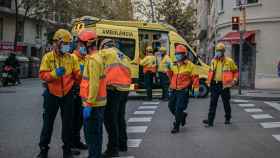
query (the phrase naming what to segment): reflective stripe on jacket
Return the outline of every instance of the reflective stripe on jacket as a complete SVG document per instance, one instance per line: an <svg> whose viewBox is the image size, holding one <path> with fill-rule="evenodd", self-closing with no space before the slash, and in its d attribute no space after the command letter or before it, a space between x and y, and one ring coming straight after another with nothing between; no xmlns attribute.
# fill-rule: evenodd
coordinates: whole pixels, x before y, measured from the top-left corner
<svg viewBox="0 0 280 158"><path fill-rule="evenodd" d="M216 59L216 58L211 61L210 69L208 75L208 83L210 83L214 80L215 72L217 68L217 64L219 61L217 60L222 60L222 77L223 87L225 88L229 88L233 86L233 84L232 86L234 80L237 81L238 79L238 69L236 65L232 59L227 57L226 57L222 59Z"/></svg>
<svg viewBox="0 0 280 158"><path fill-rule="evenodd" d="M83 76L80 86L80 96L82 97L83 101L83 106L98 107L105 106L106 104L106 82L104 72L104 63L103 59L98 52L97 52L93 54L89 56L88 56L85 64Z"/></svg>
<svg viewBox="0 0 280 158"><path fill-rule="evenodd" d="M113 48L109 49L104 49L100 51L100 52L104 59L105 63L105 70L107 87L111 87L115 88L120 91L129 91L131 82L131 72L129 67L130 65L128 58L121 52L117 49L116 48Z"/></svg>
<svg viewBox="0 0 280 158"><path fill-rule="evenodd" d="M81 56L79 52L76 50L70 55L74 58L74 61L80 66L81 65L85 65L85 63L86 57ZM80 67L79 70L80 74L79 72L79 78L76 82L77 85L78 83L78 86L81 82L82 76L82 72L80 72Z"/></svg>
<svg viewBox="0 0 280 158"><path fill-rule="evenodd" d="M170 57L167 55L165 55L160 62L158 68L158 72L162 72L166 73L168 70L168 65L171 61L170 62Z"/></svg>
<svg viewBox="0 0 280 158"><path fill-rule="evenodd" d="M194 69L194 64L191 62L187 60L180 64L177 63L173 64L172 64L170 73L171 77L171 79L170 88L174 90L180 90L188 88L192 88L197 91L199 88L199 78L198 74L195 74Z"/></svg>
<svg viewBox="0 0 280 158"><path fill-rule="evenodd" d="M156 73L156 57L153 55L148 55L146 56L141 60L140 65L144 67L143 68L144 74L148 72Z"/></svg>
<svg viewBox="0 0 280 158"><path fill-rule="evenodd" d="M48 89L50 93L56 96L61 97L66 95L71 89L74 83L79 77L79 68L78 64L74 61L73 57L69 54L68 53L63 55L57 55L55 52L51 51L44 55L40 66L39 78L47 83ZM62 67L65 69L65 73L62 77L58 77L56 74L56 68L60 68L58 67Z"/></svg>

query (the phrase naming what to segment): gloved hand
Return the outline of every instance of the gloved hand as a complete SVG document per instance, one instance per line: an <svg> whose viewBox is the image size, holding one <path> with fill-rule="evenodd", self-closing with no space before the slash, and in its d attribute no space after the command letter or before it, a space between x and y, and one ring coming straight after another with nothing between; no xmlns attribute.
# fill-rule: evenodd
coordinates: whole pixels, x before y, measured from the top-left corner
<svg viewBox="0 0 280 158"><path fill-rule="evenodd" d="M83 112L83 116L84 120L90 119L89 118L91 114L92 108L92 107L84 107Z"/></svg>
<svg viewBox="0 0 280 158"><path fill-rule="evenodd" d="M63 67L58 67L60 68L56 68L55 72L56 70L56 75L60 77L64 75L65 73L65 68Z"/></svg>
<svg viewBox="0 0 280 158"><path fill-rule="evenodd" d="M84 64L80 64L80 70L81 74L83 74L84 68Z"/></svg>

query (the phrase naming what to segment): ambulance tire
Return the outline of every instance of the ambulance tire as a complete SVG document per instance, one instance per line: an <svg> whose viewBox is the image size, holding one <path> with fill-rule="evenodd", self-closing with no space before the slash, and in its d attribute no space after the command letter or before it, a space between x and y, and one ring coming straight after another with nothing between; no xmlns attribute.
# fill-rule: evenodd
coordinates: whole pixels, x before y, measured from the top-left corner
<svg viewBox="0 0 280 158"><path fill-rule="evenodd" d="M200 98L204 98L208 96L209 92L209 88L205 82L206 81L201 80L200 82L199 95Z"/></svg>

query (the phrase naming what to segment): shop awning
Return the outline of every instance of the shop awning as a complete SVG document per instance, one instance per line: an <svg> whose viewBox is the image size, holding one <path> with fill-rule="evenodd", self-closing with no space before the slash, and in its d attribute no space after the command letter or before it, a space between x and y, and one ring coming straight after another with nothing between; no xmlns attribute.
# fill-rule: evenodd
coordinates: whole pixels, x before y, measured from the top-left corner
<svg viewBox="0 0 280 158"><path fill-rule="evenodd" d="M231 32L227 33L220 41L223 42L227 42L231 44L239 44L240 42L240 33L238 32ZM246 31L244 34L243 38L247 41L253 43L254 43L255 39L255 31Z"/></svg>

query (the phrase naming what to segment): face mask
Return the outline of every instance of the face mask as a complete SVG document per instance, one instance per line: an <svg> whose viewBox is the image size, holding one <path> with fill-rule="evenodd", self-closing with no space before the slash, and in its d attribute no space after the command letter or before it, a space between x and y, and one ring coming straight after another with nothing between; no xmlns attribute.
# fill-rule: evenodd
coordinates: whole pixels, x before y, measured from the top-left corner
<svg viewBox="0 0 280 158"><path fill-rule="evenodd" d="M86 55L87 54L87 50L86 47L81 47L80 46L79 51L81 55Z"/></svg>
<svg viewBox="0 0 280 158"><path fill-rule="evenodd" d="M222 57L222 52L218 51L215 52L215 57L218 58Z"/></svg>
<svg viewBox="0 0 280 158"><path fill-rule="evenodd" d="M63 54L71 51L71 48L69 44L65 45L62 45L61 49L60 50L61 54L62 52Z"/></svg>
<svg viewBox="0 0 280 158"><path fill-rule="evenodd" d="M182 54L175 54L176 61L180 61L184 59L184 55Z"/></svg>

